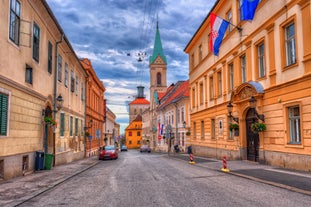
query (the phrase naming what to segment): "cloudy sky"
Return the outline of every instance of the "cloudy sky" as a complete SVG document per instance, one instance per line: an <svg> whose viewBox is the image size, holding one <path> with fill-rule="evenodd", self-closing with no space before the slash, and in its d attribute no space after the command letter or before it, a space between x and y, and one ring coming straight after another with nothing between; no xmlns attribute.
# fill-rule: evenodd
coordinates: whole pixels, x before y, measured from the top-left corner
<svg viewBox="0 0 311 207"><path fill-rule="evenodd" d="M216 0L86 0L47 0L48 3L74 49L78 57L90 59L98 77L103 81L106 89L105 96L108 106L117 116L116 122L121 125L121 134L128 123L128 102L132 100L137 93L137 86L141 85L145 87L144 93L149 101L149 56L152 55L157 19L159 27L164 53L167 59L167 84L175 83L179 80L188 80L188 57L183 51L186 46L198 28L209 12ZM147 54L139 56L144 60L138 63L139 54Z"/></svg>

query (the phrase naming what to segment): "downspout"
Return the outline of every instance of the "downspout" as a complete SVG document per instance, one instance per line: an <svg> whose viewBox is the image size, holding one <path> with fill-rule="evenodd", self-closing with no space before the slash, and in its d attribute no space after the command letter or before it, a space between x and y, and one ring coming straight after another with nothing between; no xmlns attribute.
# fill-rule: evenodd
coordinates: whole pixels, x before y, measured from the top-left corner
<svg viewBox="0 0 311 207"><path fill-rule="evenodd" d="M55 68L54 85L54 91L53 95L54 99L54 104L53 109L54 107L53 113L54 111L53 117L55 121L56 119L57 105L56 105L57 87L57 82L58 72L57 68L58 64L58 44L62 43L62 42L64 38L64 34L61 35L61 40L57 42L56 41L55 56ZM53 166L55 166L56 149L55 146L56 140L55 127L54 125L53 136L53 156L54 154L53 162Z"/></svg>

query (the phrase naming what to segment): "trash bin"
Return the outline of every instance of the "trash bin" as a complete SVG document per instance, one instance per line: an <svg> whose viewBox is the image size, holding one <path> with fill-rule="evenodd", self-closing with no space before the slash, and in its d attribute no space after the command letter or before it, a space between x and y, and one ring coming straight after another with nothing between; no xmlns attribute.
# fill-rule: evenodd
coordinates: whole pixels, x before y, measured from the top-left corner
<svg viewBox="0 0 311 207"><path fill-rule="evenodd" d="M42 152L36 151L35 156L35 169L36 171L40 170L44 170L44 152Z"/></svg>
<svg viewBox="0 0 311 207"><path fill-rule="evenodd" d="M53 160L53 154L46 154L45 157L45 168L46 170L50 170L52 168Z"/></svg>

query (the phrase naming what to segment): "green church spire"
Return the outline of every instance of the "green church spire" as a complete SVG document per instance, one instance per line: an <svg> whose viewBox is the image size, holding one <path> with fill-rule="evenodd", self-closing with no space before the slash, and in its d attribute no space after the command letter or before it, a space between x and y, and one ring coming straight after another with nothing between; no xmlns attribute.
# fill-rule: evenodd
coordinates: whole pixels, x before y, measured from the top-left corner
<svg viewBox="0 0 311 207"><path fill-rule="evenodd" d="M158 21L157 24L155 40L154 44L153 53L149 60L150 64L154 63L155 59L160 55L160 56L165 63L166 65L167 63L166 58L163 52L162 45L161 41L160 34L158 26Z"/></svg>

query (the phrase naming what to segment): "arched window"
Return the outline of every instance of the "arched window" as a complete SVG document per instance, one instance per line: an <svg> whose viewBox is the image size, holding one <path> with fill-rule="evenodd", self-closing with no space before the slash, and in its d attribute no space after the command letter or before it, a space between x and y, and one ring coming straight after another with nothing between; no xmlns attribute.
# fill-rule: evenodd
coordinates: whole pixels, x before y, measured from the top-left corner
<svg viewBox="0 0 311 207"><path fill-rule="evenodd" d="M157 85L161 85L161 73L159 71L157 74Z"/></svg>
<svg viewBox="0 0 311 207"><path fill-rule="evenodd" d="M134 109L134 115L138 114L137 113L136 109Z"/></svg>

